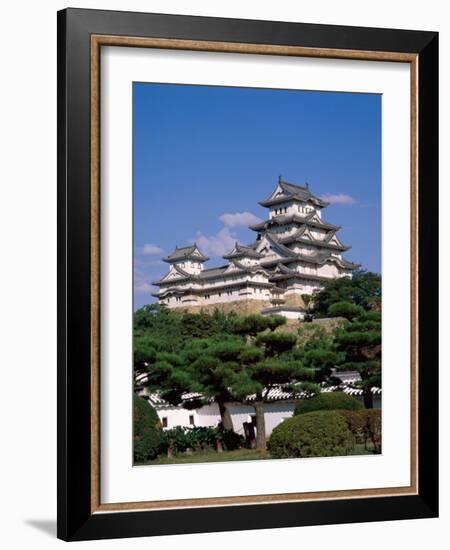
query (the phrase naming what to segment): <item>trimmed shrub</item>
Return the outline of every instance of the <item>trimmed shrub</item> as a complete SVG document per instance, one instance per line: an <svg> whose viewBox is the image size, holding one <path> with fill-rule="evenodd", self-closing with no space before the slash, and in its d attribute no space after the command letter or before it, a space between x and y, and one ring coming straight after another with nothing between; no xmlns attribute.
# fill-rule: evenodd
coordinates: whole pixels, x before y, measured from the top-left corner
<svg viewBox="0 0 450 550"><path fill-rule="evenodd" d="M350 321L364 314L364 310L362 307L349 302L341 301L343 302L338 302L332 305L328 308L328 315L331 317L343 317Z"/></svg>
<svg viewBox="0 0 450 550"><path fill-rule="evenodd" d="M359 400L342 392L330 392L328 393L321 393L311 398L299 401L296 406L294 412L294 416L300 415L306 413L322 410L361 410L363 407Z"/></svg>
<svg viewBox="0 0 450 550"><path fill-rule="evenodd" d="M133 409L134 457L135 463L139 463L156 458L162 441L162 429L156 412L152 406L144 398L134 395L133 400Z"/></svg>
<svg viewBox="0 0 450 550"><path fill-rule="evenodd" d="M381 409L363 409L358 411L341 410L337 411L345 420L349 429L352 433L357 443L364 443L367 449L367 441L371 441L373 445L375 453L381 453Z"/></svg>
<svg viewBox="0 0 450 550"><path fill-rule="evenodd" d="M368 439L370 439L374 446L375 453L381 453L381 440L382 430L381 409L368 409L363 411L365 413L366 423L365 427Z"/></svg>
<svg viewBox="0 0 450 550"><path fill-rule="evenodd" d="M228 431L213 427L184 427L178 426L169 430L165 430L163 434L162 450L166 451L170 448L174 454L184 453L189 449L195 452L211 450L217 447L217 443L220 441L226 450L233 450L241 447L244 441L243 437L232 431Z"/></svg>
<svg viewBox="0 0 450 550"><path fill-rule="evenodd" d="M364 414L365 410L361 410L356 411L352 410L337 410L336 412L340 414L343 417L347 424L348 429L352 432L356 442L361 444L366 442L367 438L366 429L366 419Z"/></svg>
<svg viewBox="0 0 450 550"><path fill-rule="evenodd" d="M339 456L351 454L354 448L354 439L343 417L334 411L319 411L290 418L283 422L274 429L268 442L268 448L273 458L285 458Z"/></svg>

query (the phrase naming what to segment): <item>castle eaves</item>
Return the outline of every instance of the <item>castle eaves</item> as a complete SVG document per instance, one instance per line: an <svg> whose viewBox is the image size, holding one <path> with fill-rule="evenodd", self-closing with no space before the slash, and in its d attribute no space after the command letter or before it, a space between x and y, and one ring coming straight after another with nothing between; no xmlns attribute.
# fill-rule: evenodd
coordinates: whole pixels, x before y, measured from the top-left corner
<svg viewBox="0 0 450 550"><path fill-rule="evenodd" d="M192 259L203 262L204 262L210 259L201 253L197 247L195 243L189 246L183 247L176 247L173 253L162 260L168 263L171 263L184 260Z"/></svg>

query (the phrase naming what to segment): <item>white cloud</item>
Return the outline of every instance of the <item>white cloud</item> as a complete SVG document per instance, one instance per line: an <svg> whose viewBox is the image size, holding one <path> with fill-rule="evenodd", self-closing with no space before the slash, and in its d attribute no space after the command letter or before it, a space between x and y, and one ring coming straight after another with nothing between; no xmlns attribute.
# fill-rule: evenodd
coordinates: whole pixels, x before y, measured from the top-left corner
<svg viewBox="0 0 450 550"><path fill-rule="evenodd" d="M147 282L143 280L136 280L134 286L134 291L137 293L141 293L150 294L150 293L155 291L155 287Z"/></svg>
<svg viewBox="0 0 450 550"><path fill-rule="evenodd" d="M228 227L223 227L216 235L210 236L206 236L199 232L197 234L195 240L200 250L205 254L211 257L219 257L231 251L236 241L236 236L231 233Z"/></svg>
<svg viewBox="0 0 450 550"><path fill-rule="evenodd" d="M332 194L327 193L322 195L321 198L331 204L350 205L352 205L356 203L356 199L348 195L342 193Z"/></svg>
<svg viewBox="0 0 450 550"><path fill-rule="evenodd" d="M158 246L154 244L148 243L146 243L142 248L142 254L146 255L150 255L159 254L163 252L163 249Z"/></svg>
<svg viewBox="0 0 450 550"><path fill-rule="evenodd" d="M263 221L255 215L249 212L237 212L235 213L225 213L221 215L219 219L223 222L223 224L227 227L248 226Z"/></svg>
<svg viewBox="0 0 450 550"><path fill-rule="evenodd" d="M161 270L161 266L156 266L160 269L155 270L156 263L161 264L161 261L155 262L151 262L151 264L155 264L149 267L145 265L141 266L139 261L135 258L134 271L134 290L135 294L145 294L150 301L152 292L155 292L159 289L153 285L152 281L159 279L162 275Z"/></svg>

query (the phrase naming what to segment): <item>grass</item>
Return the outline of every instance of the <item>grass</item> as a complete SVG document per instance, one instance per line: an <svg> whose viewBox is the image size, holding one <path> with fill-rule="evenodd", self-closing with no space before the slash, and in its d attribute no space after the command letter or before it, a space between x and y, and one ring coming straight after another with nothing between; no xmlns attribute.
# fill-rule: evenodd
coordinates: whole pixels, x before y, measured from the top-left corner
<svg viewBox="0 0 450 550"><path fill-rule="evenodd" d="M368 443L368 449L365 449L365 448L364 444L356 444L354 449L351 455L371 455L376 454L373 449L373 445L372 443Z"/></svg>
<svg viewBox="0 0 450 550"><path fill-rule="evenodd" d="M222 453L218 453L212 450L208 451L198 452L191 455L181 454L170 459L166 456L161 456L156 459L138 464L141 465L183 464L202 463L233 461L242 461L251 460L272 459L270 452L251 449L237 449L239 450L227 451ZM374 454L372 449L366 450L363 444L357 444L351 454L354 455L370 455Z"/></svg>
<svg viewBox="0 0 450 550"><path fill-rule="evenodd" d="M140 464L141 465L172 464L199 463L251 460L267 459L271 458L269 452L250 449L237 449L239 450L227 451L219 453L213 450L209 451L198 452L191 455L181 454L170 459L166 456L161 456L156 459Z"/></svg>

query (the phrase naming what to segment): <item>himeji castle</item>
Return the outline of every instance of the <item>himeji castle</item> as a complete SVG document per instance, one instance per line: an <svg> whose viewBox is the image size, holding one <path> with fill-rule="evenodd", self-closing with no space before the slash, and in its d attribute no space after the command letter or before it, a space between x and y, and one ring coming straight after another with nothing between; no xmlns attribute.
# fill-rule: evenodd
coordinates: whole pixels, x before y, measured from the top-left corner
<svg viewBox="0 0 450 550"><path fill-rule="evenodd" d="M258 203L268 209L268 219L248 227L257 233L255 242L245 246L236 242L232 250L222 257L228 262L220 267L204 268L208 259L195 244L175 249L164 261L170 264L168 274L153 283L161 289L153 295L163 304L170 308L181 308L191 312L220 310L241 313L281 314L288 318L300 319L304 316L305 305L302 295L309 295L323 286L324 281L338 277L352 277L352 271L359 266L344 259L342 254L350 248L342 243L337 235L340 227L327 222L322 217L322 210L330 204L314 195L307 184L302 186L286 182L280 177L276 186L269 198Z"/></svg>

